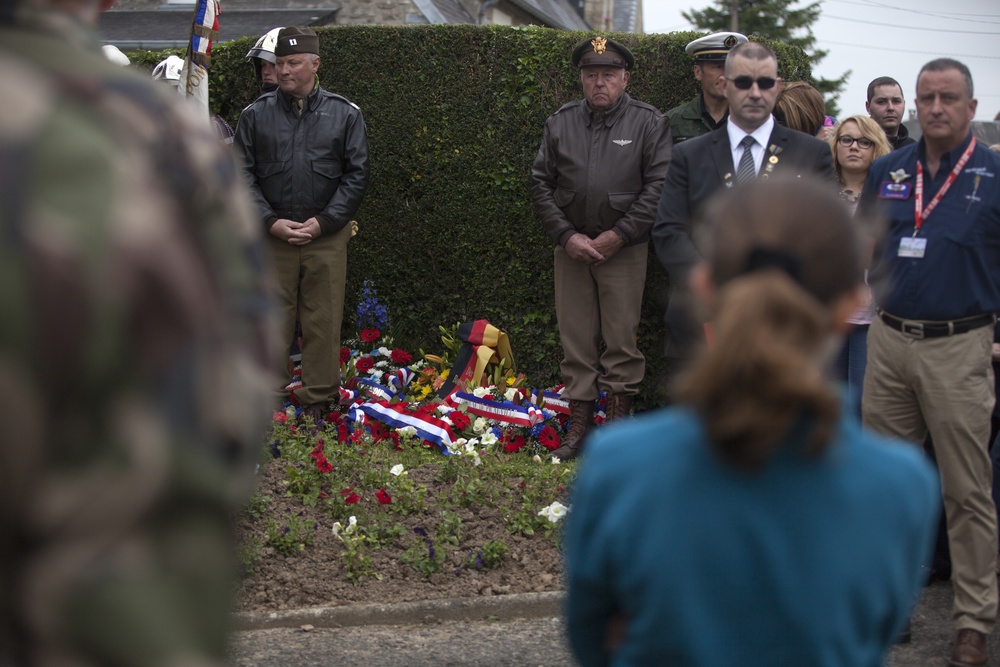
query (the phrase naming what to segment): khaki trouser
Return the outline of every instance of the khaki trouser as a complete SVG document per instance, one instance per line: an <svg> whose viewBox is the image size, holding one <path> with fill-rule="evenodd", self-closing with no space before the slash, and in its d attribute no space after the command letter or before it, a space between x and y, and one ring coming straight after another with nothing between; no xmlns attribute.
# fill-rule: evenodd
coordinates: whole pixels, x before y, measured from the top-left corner
<svg viewBox="0 0 1000 667"><path fill-rule="evenodd" d="M915 443L923 443L930 432L940 473L952 566L954 592L953 619L957 629L971 628L989 635L997 616L997 518L991 495L992 469L988 451L991 413L994 405L994 377L991 362L993 326L985 326L964 334L920 340L894 330L876 317L870 328L868 340L868 364L863 391L863 423L881 433L900 437Z"/></svg>
<svg viewBox="0 0 1000 667"><path fill-rule="evenodd" d="M564 353L561 369L565 397L572 400L597 400L600 389L610 393L636 394L644 374L645 360L637 345L637 336L647 264L648 242L624 247L602 265L587 264L571 259L562 246L556 246L554 253L555 299L560 338ZM602 338L606 347L603 353L598 352Z"/></svg>
<svg viewBox="0 0 1000 667"><path fill-rule="evenodd" d="M343 314L347 263L347 246L352 232L349 224L333 235L321 237L304 246L296 246L269 235L269 244L279 291L280 335L286 350L294 337L296 312L302 325L302 386L293 392L302 405L339 399L340 371L340 337Z"/></svg>

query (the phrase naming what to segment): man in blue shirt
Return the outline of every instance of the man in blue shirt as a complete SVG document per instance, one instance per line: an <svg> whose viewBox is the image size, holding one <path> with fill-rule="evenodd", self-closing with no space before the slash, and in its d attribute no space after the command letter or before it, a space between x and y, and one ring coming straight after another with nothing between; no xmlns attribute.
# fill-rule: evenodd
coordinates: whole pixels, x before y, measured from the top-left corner
<svg viewBox="0 0 1000 667"><path fill-rule="evenodd" d="M872 279L878 314L869 332L869 359L863 394L863 423L876 430L921 444L930 433L940 471L952 561L955 598L953 617L957 632L950 665L985 665L988 660L985 641L995 622L998 602L996 573L997 535L996 511L991 499L991 469L987 445L995 390L991 356L995 315L1000 308L1000 158L976 141L969 129L976 110L971 74L965 65L949 58L928 62L918 75L916 104L923 135L919 143L902 148L876 161L870 170L859 208L863 214L877 212L889 221L884 238L877 247Z"/></svg>

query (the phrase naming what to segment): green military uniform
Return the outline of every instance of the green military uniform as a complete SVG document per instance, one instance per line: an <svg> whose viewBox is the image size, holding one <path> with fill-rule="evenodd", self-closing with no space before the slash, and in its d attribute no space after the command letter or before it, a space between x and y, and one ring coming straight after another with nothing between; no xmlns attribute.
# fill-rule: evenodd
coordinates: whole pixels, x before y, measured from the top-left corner
<svg viewBox="0 0 1000 667"><path fill-rule="evenodd" d="M0 665L224 665L232 586L231 516L249 492L267 401L265 368L274 357L270 329L264 321L267 272L263 271L260 232L235 166L202 118L181 107L174 93L104 59L92 31L70 15L23 8L0 19L0 223L0 543Z"/></svg>
<svg viewBox="0 0 1000 667"><path fill-rule="evenodd" d="M704 106L703 93L699 93L696 97L689 101L672 109L666 114L670 124L671 135L675 144L691 138L697 137L724 126L728 117L728 111L719 122L715 122Z"/></svg>

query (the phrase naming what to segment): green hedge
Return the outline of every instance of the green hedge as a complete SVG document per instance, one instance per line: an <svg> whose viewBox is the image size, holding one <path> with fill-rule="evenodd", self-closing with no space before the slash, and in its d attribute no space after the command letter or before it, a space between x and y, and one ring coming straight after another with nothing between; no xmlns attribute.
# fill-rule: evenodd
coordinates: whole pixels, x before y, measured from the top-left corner
<svg viewBox="0 0 1000 667"><path fill-rule="evenodd" d="M591 35L550 29L489 26L344 26L318 29L321 43L320 79L325 88L345 95L361 107L367 123L372 168L370 186L357 218L361 229L350 245L344 337L355 335L354 311L364 279L374 279L382 302L387 305L398 345L414 350L439 351L438 325L484 318L509 334L520 370L526 373L534 387L558 384L560 355L553 299L552 246L534 215L529 194L531 168L546 117L566 102L581 97L577 74L568 60L573 46ZM698 89L684 45L699 34L687 32L667 35L610 34L632 50L637 61L628 90L631 95L665 111L696 95ZM214 47L210 84L212 107L235 126L240 110L256 97L256 85L244 55L256 39L246 38ZM662 318L668 281L654 256L650 257L639 343L647 358L647 376L639 404L655 405L666 371L662 351ZM784 80L808 79L811 66L801 50L774 43Z"/></svg>

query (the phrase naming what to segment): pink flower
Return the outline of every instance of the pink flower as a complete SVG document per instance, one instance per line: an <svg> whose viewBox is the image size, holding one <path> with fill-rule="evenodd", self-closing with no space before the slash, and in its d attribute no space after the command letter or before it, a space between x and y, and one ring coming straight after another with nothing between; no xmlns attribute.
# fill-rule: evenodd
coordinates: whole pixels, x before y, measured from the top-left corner
<svg viewBox="0 0 1000 667"><path fill-rule="evenodd" d="M285 411L279 411L275 410L272 416L273 421L283 424L287 422L288 416Z"/></svg>

